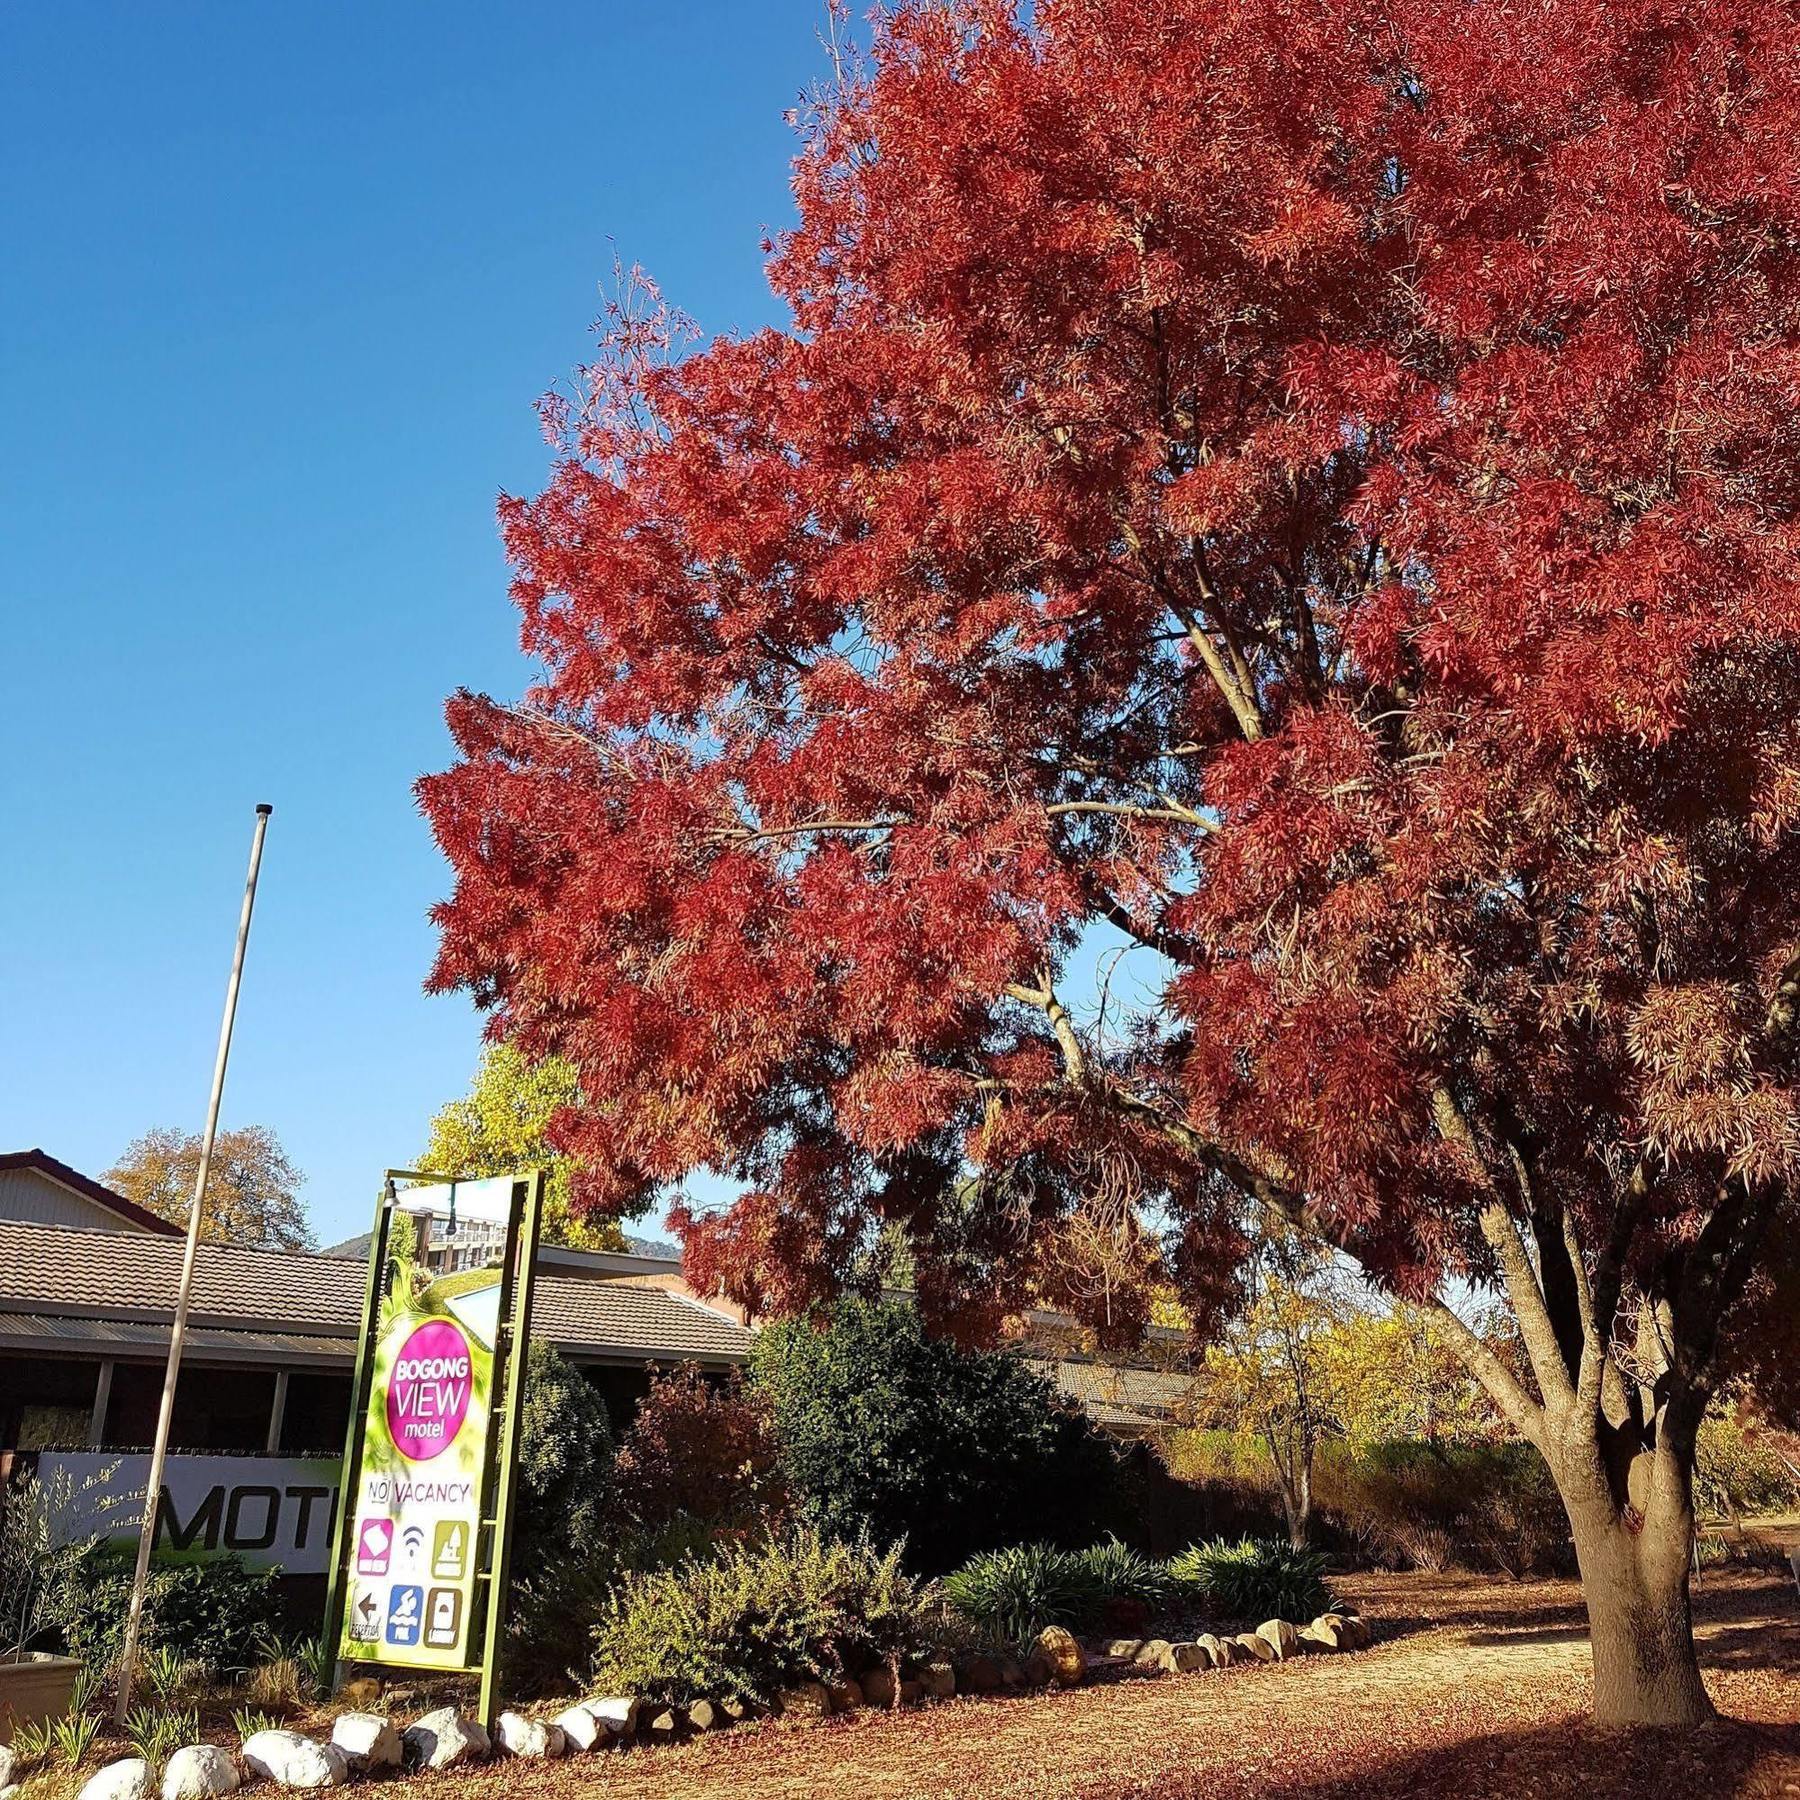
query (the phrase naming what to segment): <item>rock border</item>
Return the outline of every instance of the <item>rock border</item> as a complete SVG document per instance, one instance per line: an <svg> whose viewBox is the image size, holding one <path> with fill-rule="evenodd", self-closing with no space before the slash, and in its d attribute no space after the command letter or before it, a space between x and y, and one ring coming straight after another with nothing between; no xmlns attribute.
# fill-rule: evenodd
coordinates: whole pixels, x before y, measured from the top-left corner
<svg viewBox="0 0 1800 1800"><path fill-rule="evenodd" d="M324 1740L276 1727L254 1734L235 1753L202 1743L180 1747L159 1771L140 1757L122 1757L100 1768L79 1790L78 1800L203 1800L257 1778L296 1792L335 1787L357 1778L392 1779L402 1773L454 1768L498 1758L545 1759L621 1749L633 1743L667 1743L757 1719L764 1711L732 1697L698 1700L685 1707L656 1706L636 1696L598 1696L574 1701L550 1718L509 1710L500 1715L492 1738L478 1722L450 1706L432 1709L404 1727L371 1710L340 1713ZM893 1709L1032 1687L1050 1691L1079 1685L1100 1672L1190 1676L1246 1663L1271 1665L1311 1655L1356 1652L1372 1644L1373 1629L1354 1608L1337 1607L1302 1625L1277 1618L1232 1637L1081 1640L1058 1626L1039 1634L1025 1663L983 1652L957 1658L943 1652L830 1684L806 1682L780 1696L769 1712L794 1723L819 1722L864 1708ZM193 1779L201 1768L208 1772L205 1786Z"/></svg>

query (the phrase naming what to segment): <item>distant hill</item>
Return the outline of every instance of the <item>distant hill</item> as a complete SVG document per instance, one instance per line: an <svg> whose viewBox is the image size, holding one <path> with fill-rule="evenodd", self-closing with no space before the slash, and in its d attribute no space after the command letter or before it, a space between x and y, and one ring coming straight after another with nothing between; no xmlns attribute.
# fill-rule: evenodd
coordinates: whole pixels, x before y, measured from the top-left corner
<svg viewBox="0 0 1800 1800"><path fill-rule="evenodd" d="M648 1257L679 1260L681 1255L680 1247L663 1241L640 1238L626 1233L625 1240L629 1254Z"/></svg>

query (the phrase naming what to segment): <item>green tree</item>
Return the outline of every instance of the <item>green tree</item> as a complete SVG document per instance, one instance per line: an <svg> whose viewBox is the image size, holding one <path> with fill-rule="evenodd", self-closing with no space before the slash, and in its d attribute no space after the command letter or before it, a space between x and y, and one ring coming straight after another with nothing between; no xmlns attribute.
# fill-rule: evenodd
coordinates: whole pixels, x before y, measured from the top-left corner
<svg viewBox="0 0 1800 1800"><path fill-rule="evenodd" d="M1013 1354L966 1350L926 1333L914 1306L846 1297L831 1312L772 1323L761 1331L752 1355L751 1384L771 1403L785 1478L796 1506L822 1528L850 1539L866 1528L879 1543L906 1537L909 1564L926 1569L948 1569L978 1550L1025 1539L1090 1542L1115 1494L1113 1453L1081 1413Z"/></svg>
<svg viewBox="0 0 1800 1800"><path fill-rule="evenodd" d="M609 1415L599 1391L549 1343L534 1340L530 1346L520 1423L518 1471L520 1509L516 1553L522 1574L535 1574L553 1566L559 1557L593 1554L613 1482L614 1444Z"/></svg>
<svg viewBox="0 0 1800 1800"><path fill-rule="evenodd" d="M614 1443L608 1411L598 1390L549 1344L536 1340L530 1345L520 1423L514 1581L508 1617L507 1679L529 1688L553 1688L570 1680L570 1671L585 1659L587 1632L613 1576L613 1544L602 1526L613 1488Z"/></svg>
<svg viewBox="0 0 1800 1800"><path fill-rule="evenodd" d="M258 1124L217 1133L202 1214L202 1238L244 1247L290 1250L310 1250L315 1242L298 1190L306 1179L285 1152L273 1131ZM171 1127L155 1127L133 1141L103 1177L104 1184L158 1216L182 1225L187 1221L198 1174L202 1137Z"/></svg>
<svg viewBox="0 0 1800 1800"><path fill-rule="evenodd" d="M570 1196L574 1162L554 1149L546 1135L556 1112L579 1101L579 1088L573 1066L556 1056L532 1063L513 1045L502 1042L484 1048L469 1094L446 1104L432 1119L425 1157L426 1168L464 1175L500 1175L546 1164L551 1171L542 1233L546 1241L579 1249L623 1250L626 1242L617 1221L609 1218L584 1219L572 1210Z"/></svg>

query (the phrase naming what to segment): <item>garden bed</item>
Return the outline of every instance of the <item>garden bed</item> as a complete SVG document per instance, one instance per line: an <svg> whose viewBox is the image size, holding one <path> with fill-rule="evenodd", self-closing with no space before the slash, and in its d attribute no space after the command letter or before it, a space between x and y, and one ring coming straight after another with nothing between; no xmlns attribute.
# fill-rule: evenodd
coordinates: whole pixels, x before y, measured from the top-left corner
<svg viewBox="0 0 1800 1800"><path fill-rule="evenodd" d="M1704 1579L1696 1595L1701 1654L1712 1694L1731 1720L1697 1734L1600 1732L1586 1723L1587 1657L1579 1588L1568 1582L1506 1584L1475 1577L1363 1575L1345 1583L1377 1624L1376 1647L1360 1654L995 1699L963 1698L911 1712L861 1712L806 1727L774 1720L678 1745L547 1764L513 1764L360 1790L385 1799L508 1800L516 1793L565 1800L596 1793L613 1800L784 1800L825 1793L934 1797L1066 1796L1092 1800L1255 1793L1263 1800L1400 1800L1424 1793L1506 1797L1579 1793L1594 1800L1645 1794L1772 1796L1800 1792L1800 1609L1791 1582L1737 1572Z"/></svg>

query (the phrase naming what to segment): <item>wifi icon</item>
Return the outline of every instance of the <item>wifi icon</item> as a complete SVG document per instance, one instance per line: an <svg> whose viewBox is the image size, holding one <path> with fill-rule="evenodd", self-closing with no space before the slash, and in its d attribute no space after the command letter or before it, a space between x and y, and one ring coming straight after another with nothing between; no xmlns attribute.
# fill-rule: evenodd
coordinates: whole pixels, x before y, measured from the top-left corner
<svg viewBox="0 0 1800 1800"><path fill-rule="evenodd" d="M414 1525L404 1528L401 1534L403 1557L409 1566L416 1566L423 1554L424 1533L421 1527Z"/></svg>

